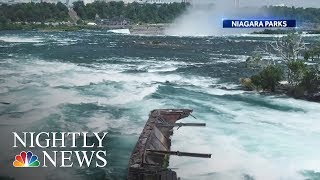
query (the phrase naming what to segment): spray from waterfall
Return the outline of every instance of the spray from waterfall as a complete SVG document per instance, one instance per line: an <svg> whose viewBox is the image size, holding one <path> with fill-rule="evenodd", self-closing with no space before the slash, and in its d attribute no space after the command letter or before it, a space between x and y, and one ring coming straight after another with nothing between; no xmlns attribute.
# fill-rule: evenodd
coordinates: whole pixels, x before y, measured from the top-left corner
<svg viewBox="0 0 320 180"><path fill-rule="evenodd" d="M256 29L226 29L222 28L222 23L223 19L233 19L250 18L248 19L266 17L268 13L262 10L262 8L257 8L241 7L240 0L228 0L226 1L216 1L212 3L207 2L205 3L197 2L193 1L192 5L188 8L186 12L176 19L174 21L165 31L165 35L180 36L214 36L227 35L249 33L258 30Z"/></svg>

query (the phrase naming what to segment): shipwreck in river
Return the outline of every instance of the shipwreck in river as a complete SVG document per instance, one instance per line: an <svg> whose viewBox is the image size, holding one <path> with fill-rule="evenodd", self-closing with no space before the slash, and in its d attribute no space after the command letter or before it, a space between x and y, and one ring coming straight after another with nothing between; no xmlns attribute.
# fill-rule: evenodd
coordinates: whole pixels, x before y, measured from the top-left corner
<svg viewBox="0 0 320 180"><path fill-rule="evenodd" d="M171 141L170 136L173 136L173 127L192 126L207 126L203 123L177 123L178 120L188 117L192 113L192 109L158 109L150 112L148 121L147 121L143 130L138 140L130 158L128 168L128 173L127 180L177 180L179 179L176 172L168 168L169 164L169 155L186 156L205 158L211 158L211 154L204 154L194 153L175 151L171 151Z"/></svg>

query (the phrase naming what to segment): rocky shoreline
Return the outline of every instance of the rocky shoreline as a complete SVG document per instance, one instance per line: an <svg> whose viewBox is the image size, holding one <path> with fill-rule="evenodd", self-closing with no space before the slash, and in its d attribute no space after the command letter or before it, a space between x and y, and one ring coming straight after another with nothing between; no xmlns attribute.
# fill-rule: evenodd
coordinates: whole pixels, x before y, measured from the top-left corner
<svg viewBox="0 0 320 180"><path fill-rule="evenodd" d="M282 84L281 83L277 85L274 92L269 91L265 90L257 90L256 87L253 86L250 79L248 78L240 78L239 80L241 85L241 89L245 91L255 91L263 95L286 95L293 98L298 99L300 99L313 102L320 102L320 92L309 93L306 91L299 91L299 89L297 88L295 88L286 83Z"/></svg>
<svg viewBox="0 0 320 180"><path fill-rule="evenodd" d="M165 35L165 29L171 24L135 24L133 25L94 25L96 26L90 25L86 25L84 29L95 29L110 30L125 29L129 29L131 35L147 35L154 36L161 35Z"/></svg>
<svg viewBox="0 0 320 180"><path fill-rule="evenodd" d="M86 30L84 29L93 30L104 30L125 29L129 29L130 33L134 35L151 35L149 36L165 35L165 29L170 25L168 24L146 24L124 25L81 25L59 24L55 25L47 24L49 25L43 24L12 24L5 27L0 27L0 30L28 30L49 31L69 31Z"/></svg>

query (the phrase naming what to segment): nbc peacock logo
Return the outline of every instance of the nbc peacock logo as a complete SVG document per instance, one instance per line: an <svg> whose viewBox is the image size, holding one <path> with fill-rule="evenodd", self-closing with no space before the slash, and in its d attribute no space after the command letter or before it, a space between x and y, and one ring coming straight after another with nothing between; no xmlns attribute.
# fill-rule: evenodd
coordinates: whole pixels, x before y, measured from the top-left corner
<svg viewBox="0 0 320 180"><path fill-rule="evenodd" d="M15 161L13 162L13 166L16 167L39 167L40 163L38 160L38 159L37 155L35 155L30 151L27 152L27 153L24 151L23 150L20 154L15 156Z"/></svg>

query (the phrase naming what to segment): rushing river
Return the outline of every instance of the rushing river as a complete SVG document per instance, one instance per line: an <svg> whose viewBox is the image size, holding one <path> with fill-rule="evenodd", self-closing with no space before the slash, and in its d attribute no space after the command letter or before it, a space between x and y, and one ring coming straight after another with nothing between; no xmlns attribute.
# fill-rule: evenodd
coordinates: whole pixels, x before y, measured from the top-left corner
<svg viewBox="0 0 320 180"><path fill-rule="evenodd" d="M182 122L198 122L208 124L205 128L182 127L174 132L172 150L213 154L213 158L207 159L184 157L171 157L170 164L182 179L193 180L236 180L240 179L271 180L281 180L320 179L320 104L281 96L266 96L243 91L238 86L239 77L249 76L251 72L245 66L246 57L258 46L274 38L266 36L193 37L152 37L109 34L103 31L53 32L40 32L2 31L0 35L0 126L0 162L0 175L9 175L19 179L24 178L20 173L12 173L12 160L17 151L12 149L12 131L54 131L58 132L109 131L107 143L108 165L104 168L50 168L41 173L36 171L35 177L53 179L125 179L128 159L148 116L150 110L158 108L190 108L194 110L193 114L198 119L188 118ZM307 37L305 41L320 41L320 36Z"/></svg>

